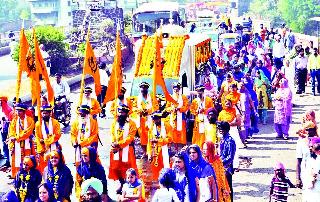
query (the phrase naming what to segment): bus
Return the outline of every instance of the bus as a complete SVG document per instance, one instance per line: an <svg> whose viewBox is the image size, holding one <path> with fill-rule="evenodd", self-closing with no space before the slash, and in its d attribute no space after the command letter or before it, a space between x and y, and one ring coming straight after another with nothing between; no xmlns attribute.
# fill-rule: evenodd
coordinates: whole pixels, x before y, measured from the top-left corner
<svg viewBox="0 0 320 202"><path fill-rule="evenodd" d="M165 2L167 3L159 2L152 2L148 3L144 3L134 11L132 19L133 25L133 38L139 39L143 34L152 35L160 27L161 23L165 24L169 24L171 18L172 24L181 25L184 20L184 9L180 7L178 3L174 2Z"/></svg>

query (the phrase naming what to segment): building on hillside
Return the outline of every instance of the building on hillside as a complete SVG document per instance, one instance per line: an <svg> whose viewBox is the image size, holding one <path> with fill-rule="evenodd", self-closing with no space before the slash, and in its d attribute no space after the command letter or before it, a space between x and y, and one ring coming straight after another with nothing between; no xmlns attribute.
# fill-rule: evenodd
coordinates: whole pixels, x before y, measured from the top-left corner
<svg viewBox="0 0 320 202"><path fill-rule="evenodd" d="M30 5L31 13L33 16L33 21L34 19L36 25L49 25L66 27L72 25L72 10L76 8L77 5L75 0L26 0Z"/></svg>

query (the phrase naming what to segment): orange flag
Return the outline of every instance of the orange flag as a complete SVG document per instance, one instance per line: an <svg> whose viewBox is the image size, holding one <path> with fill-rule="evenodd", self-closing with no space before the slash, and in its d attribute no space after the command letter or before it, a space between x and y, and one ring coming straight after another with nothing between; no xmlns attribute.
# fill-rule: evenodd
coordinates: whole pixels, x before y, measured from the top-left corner
<svg viewBox="0 0 320 202"><path fill-rule="evenodd" d="M21 80L23 71L28 72L28 65L27 56L29 48L29 45L23 29L21 29L20 34L20 41L19 48L20 46L19 58L18 71L17 75L16 88L16 100L18 100L20 91Z"/></svg>
<svg viewBox="0 0 320 202"><path fill-rule="evenodd" d="M35 66L36 64L38 71L39 69L39 73L42 74L42 77L45 81L46 82L46 86L48 94L48 100L52 107L53 105L54 107L54 94L52 86L51 87L49 76L45 65L44 60L41 54L41 52L36 38L34 35L35 58Z"/></svg>
<svg viewBox="0 0 320 202"><path fill-rule="evenodd" d="M84 77L86 74L90 74L94 79L95 87L95 91L96 95L99 95L101 92L101 87L99 70L95 55L94 56L94 52L89 40L89 32L91 31L88 31L86 43L85 54L84 64L83 73L83 86L80 87L82 87L81 92L83 92L84 84ZM82 101L82 98L81 99Z"/></svg>
<svg viewBox="0 0 320 202"><path fill-rule="evenodd" d="M117 33L116 42L116 53L114 57L114 63L113 61L112 71L110 77L109 84L108 82L108 87L105 98L103 103L105 104L110 101L115 100L120 92L122 85L122 54L121 49L120 34L118 29Z"/></svg>
<svg viewBox="0 0 320 202"><path fill-rule="evenodd" d="M156 35L154 40L155 46L156 51L154 60L153 64L153 94L155 101L156 99L156 88L158 84L162 89L166 98L166 100L175 104L177 104L177 100L176 102L171 96L169 92L166 87L162 72L161 55L161 49L160 51L161 46L160 42L160 38Z"/></svg>
<svg viewBox="0 0 320 202"><path fill-rule="evenodd" d="M29 71L30 72L28 76L30 78L31 86L31 90L32 104L33 106L36 100L40 101L40 96L41 88L39 78L40 75L39 64L37 66L36 62L37 63L31 55L32 54L28 55L28 58L32 59L32 63L28 63L28 67ZM33 37L34 41L36 41L36 37L34 29L33 30Z"/></svg>
<svg viewBox="0 0 320 202"><path fill-rule="evenodd" d="M88 30L86 42L85 54L84 65L82 76L80 89L80 93L79 106L82 104L83 94L85 82L84 83L85 76L86 74L90 74L94 79L95 87L95 91L96 95L99 95L101 92L102 87L101 87L99 70L95 55L94 56L94 52L89 40L89 36L90 30Z"/></svg>

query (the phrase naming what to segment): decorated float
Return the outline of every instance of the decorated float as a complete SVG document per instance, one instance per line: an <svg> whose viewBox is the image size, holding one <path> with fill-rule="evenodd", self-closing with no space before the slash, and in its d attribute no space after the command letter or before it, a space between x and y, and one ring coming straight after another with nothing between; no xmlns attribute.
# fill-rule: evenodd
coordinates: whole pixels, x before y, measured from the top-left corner
<svg viewBox="0 0 320 202"><path fill-rule="evenodd" d="M184 88L183 89L187 91L194 90L195 85L199 82L199 75L202 71L202 64L205 64L211 56L211 40L209 36L200 33L186 34L185 29L178 25L168 24L159 28L155 34L151 36L143 35L141 39L136 42L135 47L135 53L136 57L135 62L135 73L131 91L131 96L136 96L140 93L139 84L143 81L148 82L152 88L153 62L156 52L154 40L155 35L160 36L161 44L162 73L168 90L172 94L172 83L177 81L181 82ZM163 94L162 89L157 87L157 94Z"/></svg>

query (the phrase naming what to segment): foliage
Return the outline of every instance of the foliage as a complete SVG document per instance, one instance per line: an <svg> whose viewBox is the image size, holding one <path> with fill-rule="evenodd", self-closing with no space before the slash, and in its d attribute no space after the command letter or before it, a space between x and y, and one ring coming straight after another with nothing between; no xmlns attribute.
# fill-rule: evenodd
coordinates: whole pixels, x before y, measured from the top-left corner
<svg viewBox="0 0 320 202"><path fill-rule="evenodd" d="M99 26L100 26L100 29L96 30L96 32L94 33L92 33L92 37L90 38L93 38L98 41L102 41L105 42L110 43L115 40L115 33L116 26L115 28L114 22L112 19L108 18L104 20L103 20Z"/></svg>
<svg viewBox="0 0 320 202"><path fill-rule="evenodd" d="M84 56L86 44L84 41L83 43L79 44L77 48L77 54L81 56Z"/></svg>
<svg viewBox="0 0 320 202"><path fill-rule="evenodd" d="M277 9L277 0L253 0L249 7L249 10L248 15L254 17L252 18L256 18L264 20L269 20L274 24L278 22L278 21L282 21L281 18L281 17Z"/></svg>
<svg viewBox="0 0 320 202"><path fill-rule="evenodd" d="M306 0L302 1L298 0L279 0L278 7L281 14L288 25L290 27L295 31L299 32L303 32L305 27L308 22L309 18L316 16L320 14L320 8L319 1L317 0Z"/></svg>
<svg viewBox="0 0 320 202"><path fill-rule="evenodd" d="M24 0L0 0L0 22L7 22L12 20L16 20L20 18L23 19L29 19L30 17L30 9L26 1ZM28 17L26 18L21 18L21 15L23 11L23 17Z"/></svg>
<svg viewBox="0 0 320 202"><path fill-rule="evenodd" d="M65 36L63 32L59 29L51 26L40 26L35 28L36 36L37 39L39 44L43 44L46 50L50 56L51 66L51 73L55 73L68 66L68 58L66 50ZM33 52L34 43L32 37L32 31L30 31L32 30L26 31L26 36L28 40L30 46ZM20 48L18 44L18 47L14 50L13 59L16 61L20 60L19 59L19 50Z"/></svg>
<svg viewBox="0 0 320 202"><path fill-rule="evenodd" d="M250 6L248 14L259 19L270 20L275 24L279 24L284 21L293 31L298 32L304 32L307 24L311 22L307 22L309 18L320 15L320 7L319 0L303 0L305 1L297 0L253 0Z"/></svg>
<svg viewBox="0 0 320 202"><path fill-rule="evenodd" d="M21 10L20 17L20 19L24 19L25 20L30 19L31 14L29 13L31 12L26 9L22 9L24 10Z"/></svg>

